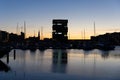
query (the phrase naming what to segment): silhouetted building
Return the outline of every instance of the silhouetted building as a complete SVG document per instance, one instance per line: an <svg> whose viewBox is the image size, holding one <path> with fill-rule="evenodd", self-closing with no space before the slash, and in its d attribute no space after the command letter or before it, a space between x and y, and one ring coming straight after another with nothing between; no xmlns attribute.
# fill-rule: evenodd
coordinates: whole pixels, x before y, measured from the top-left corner
<svg viewBox="0 0 120 80"><path fill-rule="evenodd" d="M66 20L54 19L53 22L52 31L53 29L52 36L53 40L58 41L67 41L68 39L67 32L68 34L68 27L67 26L68 20Z"/></svg>
<svg viewBox="0 0 120 80"><path fill-rule="evenodd" d="M19 43L24 41L25 39L25 33L21 32L21 34L19 35L12 33L9 34L9 41L11 42L15 42Z"/></svg>
<svg viewBox="0 0 120 80"><path fill-rule="evenodd" d="M19 36L21 40L24 40L25 38L25 33L23 32L22 31L20 36Z"/></svg>
<svg viewBox="0 0 120 80"><path fill-rule="evenodd" d="M8 41L9 37L9 33L5 31L1 31L0 29L0 42L4 42Z"/></svg>
<svg viewBox="0 0 120 80"><path fill-rule="evenodd" d="M103 35L99 35L95 37L92 36L91 39L92 41L96 41L97 43L106 44L116 45L120 45L120 33L119 32L115 32L113 33L107 33Z"/></svg>
<svg viewBox="0 0 120 80"><path fill-rule="evenodd" d="M19 43L18 39L19 41L19 36L17 34L11 33L9 35L9 41L12 42L17 42L18 41Z"/></svg>
<svg viewBox="0 0 120 80"><path fill-rule="evenodd" d="M27 40L26 38L27 42L35 42L33 43L39 42L40 38L40 31L38 31L38 36L36 38L35 36L27 38Z"/></svg>

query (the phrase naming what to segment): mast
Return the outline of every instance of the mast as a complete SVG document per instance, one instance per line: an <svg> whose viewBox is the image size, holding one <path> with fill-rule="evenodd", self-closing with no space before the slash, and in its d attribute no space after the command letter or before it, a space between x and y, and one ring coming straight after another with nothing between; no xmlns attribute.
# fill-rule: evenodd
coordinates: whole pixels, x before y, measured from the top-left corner
<svg viewBox="0 0 120 80"><path fill-rule="evenodd" d="M23 26L21 26L21 32L23 32Z"/></svg>
<svg viewBox="0 0 120 80"><path fill-rule="evenodd" d="M24 20L24 35L26 39L26 22Z"/></svg>
<svg viewBox="0 0 120 80"><path fill-rule="evenodd" d="M84 30L84 41L85 39L85 28Z"/></svg>
<svg viewBox="0 0 120 80"><path fill-rule="evenodd" d="M19 29L18 31L19 24L17 22L16 32L17 36L19 33Z"/></svg>
<svg viewBox="0 0 120 80"><path fill-rule="evenodd" d="M81 31L81 39L83 39L83 31Z"/></svg>
<svg viewBox="0 0 120 80"><path fill-rule="evenodd" d="M96 26L94 21L94 36L96 36Z"/></svg>
<svg viewBox="0 0 120 80"><path fill-rule="evenodd" d="M41 40L43 40L43 27L41 27Z"/></svg>

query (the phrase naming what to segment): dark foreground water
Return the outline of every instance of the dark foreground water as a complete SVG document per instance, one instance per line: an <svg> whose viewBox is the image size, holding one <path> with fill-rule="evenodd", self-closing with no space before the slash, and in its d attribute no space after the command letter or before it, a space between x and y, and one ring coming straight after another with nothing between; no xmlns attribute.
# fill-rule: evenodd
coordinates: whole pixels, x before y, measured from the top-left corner
<svg viewBox="0 0 120 80"><path fill-rule="evenodd" d="M16 54L15 55L13 50L12 50L9 55L6 56L0 59L0 80L120 80L120 47L117 47L116 50L110 51L104 51L98 50L96 49L91 51L75 50L76 49L65 50L55 49L57 50L48 49L44 51L40 51L38 50L34 51L26 50L25 51L21 50L16 50Z"/></svg>

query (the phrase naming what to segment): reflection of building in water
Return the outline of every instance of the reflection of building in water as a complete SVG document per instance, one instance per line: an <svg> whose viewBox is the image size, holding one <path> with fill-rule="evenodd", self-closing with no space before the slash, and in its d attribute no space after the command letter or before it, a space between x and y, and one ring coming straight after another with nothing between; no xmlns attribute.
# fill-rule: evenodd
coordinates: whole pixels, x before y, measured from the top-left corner
<svg viewBox="0 0 120 80"><path fill-rule="evenodd" d="M0 60L0 71L3 71L8 72L10 69L10 67L9 67L4 63Z"/></svg>
<svg viewBox="0 0 120 80"><path fill-rule="evenodd" d="M101 57L105 59L107 59L109 56L109 51L102 51Z"/></svg>
<svg viewBox="0 0 120 80"><path fill-rule="evenodd" d="M109 51L108 54L108 59L110 57L118 59L116 58L120 58L120 50L112 50L114 51Z"/></svg>
<svg viewBox="0 0 120 80"><path fill-rule="evenodd" d="M53 50L53 58L52 71L53 72L65 73L66 72L67 58L67 51L65 50Z"/></svg>
<svg viewBox="0 0 120 80"><path fill-rule="evenodd" d="M57 63L55 64L59 63L62 64L63 63L67 63L67 51L65 50L54 50L53 53L53 63Z"/></svg>
<svg viewBox="0 0 120 80"><path fill-rule="evenodd" d="M6 58L7 56L6 61L8 65L9 63L9 56L10 58L9 53L6 53ZM13 53L13 59L16 60L16 50L14 48Z"/></svg>

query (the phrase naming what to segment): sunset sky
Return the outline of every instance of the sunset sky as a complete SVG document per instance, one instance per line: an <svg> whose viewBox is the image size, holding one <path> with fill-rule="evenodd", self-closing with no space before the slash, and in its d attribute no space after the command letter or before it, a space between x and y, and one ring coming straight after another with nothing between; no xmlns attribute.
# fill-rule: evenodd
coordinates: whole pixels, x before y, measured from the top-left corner
<svg viewBox="0 0 120 80"><path fill-rule="evenodd" d="M39 29L40 30L42 26L43 28L43 36L46 37L50 38L52 33L52 20L55 19L68 19L68 27L71 40L72 39L81 39L83 34L84 29L85 31L85 36L86 38L90 38L90 36L94 35L94 21L96 24L96 33L97 35L106 33L107 32L119 32L120 30L120 0L0 0L0 30L4 30L9 32L13 32L16 33L16 27L18 22L19 26L19 27L23 27L24 20L25 22L26 20L27 28L27 36L33 36L35 30L36 36Z"/></svg>

